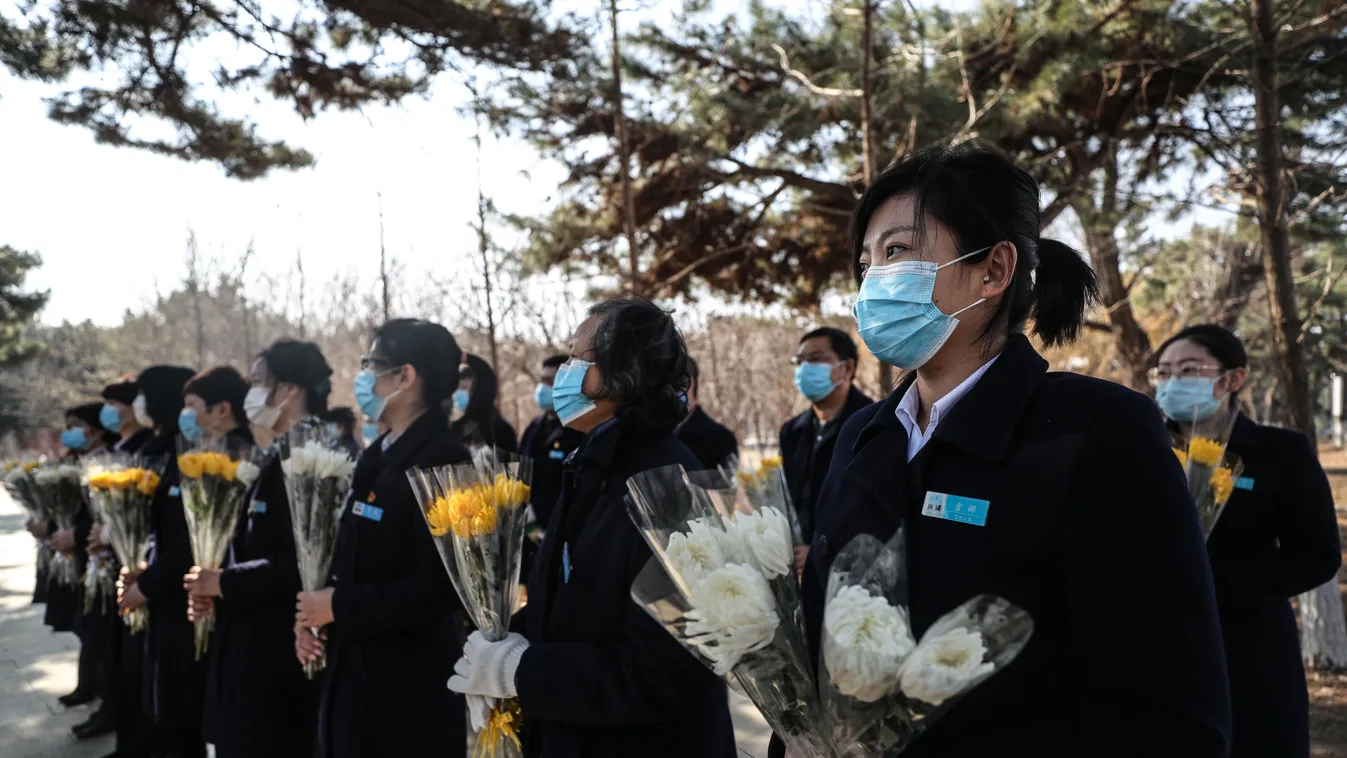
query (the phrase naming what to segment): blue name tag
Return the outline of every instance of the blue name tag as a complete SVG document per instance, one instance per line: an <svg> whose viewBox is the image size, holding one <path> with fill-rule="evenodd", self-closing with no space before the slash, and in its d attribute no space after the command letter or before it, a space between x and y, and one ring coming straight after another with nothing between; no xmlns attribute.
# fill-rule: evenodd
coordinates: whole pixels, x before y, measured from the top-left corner
<svg viewBox="0 0 1347 758"><path fill-rule="evenodd" d="M357 516L376 522L382 521L383 509L363 502L354 502L352 508L352 512Z"/></svg>
<svg viewBox="0 0 1347 758"><path fill-rule="evenodd" d="M267 511L267 503L259 500L253 500L250 507L250 513L265 514Z"/></svg>
<svg viewBox="0 0 1347 758"><path fill-rule="evenodd" d="M1235 489L1248 491L1252 491L1254 488L1255 479L1248 477L1239 477L1235 483Z"/></svg>
<svg viewBox="0 0 1347 758"><path fill-rule="evenodd" d="M922 511L922 515L981 527L985 525L990 505L989 501L968 497L927 491Z"/></svg>
<svg viewBox="0 0 1347 758"><path fill-rule="evenodd" d="M569 553L569 547L568 543L563 543L563 550L562 562L563 574L563 582L568 584L571 571L571 563Z"/></svg>
<svg viewBox="0 0 1347 758"><path fill-rule="evenodd" d="M561 450L554 449L549 452L549 457L554 460L564 460L566 456L565 452Z"/></svg>
<svg viewBox="0 0 1347 758"><path fill-rule="evenodd" d="M170 487L168 494L171 497L176 497L180 496L180 489L178 486Z"/></svg>

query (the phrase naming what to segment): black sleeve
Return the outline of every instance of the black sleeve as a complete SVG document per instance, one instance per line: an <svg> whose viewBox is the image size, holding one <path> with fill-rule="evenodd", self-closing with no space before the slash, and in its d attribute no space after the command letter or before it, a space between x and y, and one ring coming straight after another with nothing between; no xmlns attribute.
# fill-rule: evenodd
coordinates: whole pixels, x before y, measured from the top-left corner
<svg viewBox="0 0 1347 758"><path fill-rule="evenodd" d="M146 598L154 601L182 588L183 580L193 563L188 529L181 494L169 494L178 488L178 477L174 475L163 479L153 507L160 511L155 530L155 559L139 577L139 586Z"/></svg>

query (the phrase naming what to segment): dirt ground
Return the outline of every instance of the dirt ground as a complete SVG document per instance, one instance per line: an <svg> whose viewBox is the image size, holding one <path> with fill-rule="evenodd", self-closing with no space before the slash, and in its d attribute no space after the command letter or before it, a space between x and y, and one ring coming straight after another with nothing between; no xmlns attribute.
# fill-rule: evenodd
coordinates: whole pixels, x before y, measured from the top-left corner
<svg viewBox="0 0 1347 758"><path fill-rule="evenodd" d="M1322 674L1310 672L1308 678L1311 712L1312 755L1316 758L1347 758L1347 674ZM1320 451L1321 462L1329 476L1339 508L1339 528L1347 545L1347 452L1325 445ZM1347 605L1347 569L1339 573L1339 583Z"/></svg>

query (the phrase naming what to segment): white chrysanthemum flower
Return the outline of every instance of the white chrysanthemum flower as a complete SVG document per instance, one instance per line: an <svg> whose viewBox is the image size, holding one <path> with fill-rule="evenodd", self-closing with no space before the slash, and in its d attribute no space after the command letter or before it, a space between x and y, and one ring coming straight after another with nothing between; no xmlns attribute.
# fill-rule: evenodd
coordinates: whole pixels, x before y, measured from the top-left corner
<svg viewBox="0 0 1347 758"><path fill-rule="evenodd" d="M692 610L687 615L689 622L686 629L691 641L712 661L716 674L723 676L733 668L744 654L761 649L770 644L780 623L774 596L763 575L750 565L729 563L710 572L692 590Z"/></svg>
<svg viewBox="0 0 1347 758"><path fill-rule="evenodd" d="M901 676L902 691L909 697L937 706L968 689L974 680L995 670L994 663L984 662L987 650L980 632L963 628L957 628L937 636L923 640L905 663Z"/></svg>
<svg viewBox="0 0 1347 758"><path fill-rule="evenodd" d="M32 472L33 479L38 485L45 486L51 486L56 484L63 477L58 467L46 466L41 466Z"/></svg>
<svg viewBox="0 0 1347 758"><path fill-rule="evenodd" d="M82 470L80 466L72 464L62 464L59 468L59 473L60 477L72 482L79 482L82 475Z"/></svg>
<svg viewBox="0 0 1347 758"><path fill-rule="evenodd" d="M259 467L251 462L247 461L240 461L236 474L236 479L246 486L251 486L253 482L257 479L260 473Z"/></svg>
<svg viewBox="0 0 1347 758"><path fill-rule="evenodd" d="M789 523L782 511L771 507L766 507L754 513L737 515L736 524L741 535L768 579L772 579L792 573L794 566L793 540Z"/></svg>
<svg viewBox="0 0 1347 758"><path fill-rule="evenodd" d="M349 476L353 473L355 464L344 450L337 450L326 447L319 442L313 441L300 447L292 448L288 459L282 462L283 473L290 476L302 476L320 478L340 478Z"/></svg>
<svg viewBox="0 0 1347 758"><path fill-rule="evenodd" d="M700 519L689 522L689 532L671 534L666 549L666 556L671 567L685 582L691 588L700 583L708 573L725 565L726 561L723 541L725 537L724 532L716 526Z"/></svg>
<svg viewBox="0 0 1347 758"><path fill-rule="evenodd" d="M832 682L842 694L867 702L874 702L893 691L906 659L916 646L910 628L902 611L860 586L848 586L843 588L827 603L824 616L825 660Z"/></svg>

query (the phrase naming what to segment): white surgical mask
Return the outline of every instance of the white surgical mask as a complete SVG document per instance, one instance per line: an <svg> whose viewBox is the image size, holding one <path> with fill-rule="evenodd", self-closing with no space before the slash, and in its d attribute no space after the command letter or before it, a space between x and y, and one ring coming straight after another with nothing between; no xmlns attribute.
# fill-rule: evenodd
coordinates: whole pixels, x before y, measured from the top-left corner
<svg viewBox="0 0 1347 758"><path fill-rule="evenodd" d="M280 406L272 407L267 404L267 399L270 393L266 387L252 387L245 396L244 405L245 414L251 424L269 430L274 428L279 419L284 402Z"/></svg>
<svg viewBox="0 0 1347 758"><path fill-rule="evenodd" d="M133 402L133 410L135 418L138 424L145 427L154 427L153 421L149 415L147 409L146 400L143 395L138 395Z"/></svg>

